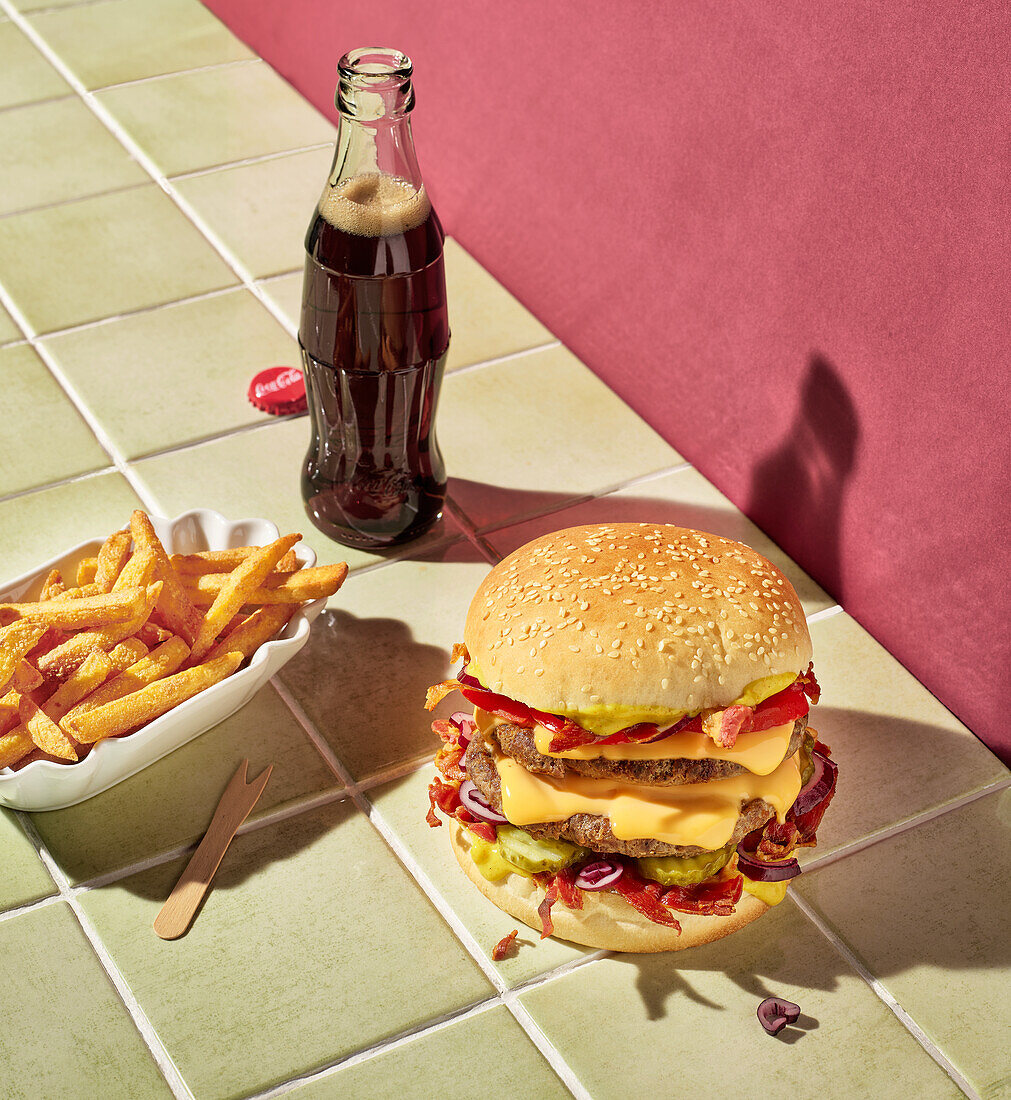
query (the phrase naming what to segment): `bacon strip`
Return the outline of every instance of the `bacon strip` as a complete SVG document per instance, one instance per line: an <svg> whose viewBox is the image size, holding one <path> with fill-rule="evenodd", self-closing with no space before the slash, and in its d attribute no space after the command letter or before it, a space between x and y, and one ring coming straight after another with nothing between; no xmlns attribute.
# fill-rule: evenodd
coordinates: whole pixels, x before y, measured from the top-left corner
<svg viewBox="0 0 1011 1100"><path fill-rule="evenodd" d="M664 905L674 910L708 916L729 916L734 912L735 906L743 891L743 876L738 874L711 880L694 886L682 887L671 887L664 892L661 899Z"/></svg>
<svg viewBox="0 0 1011 1100"><path fill-rule="evenodd" d="M722 710L710 712L703 718L703 731L721 748L732 748L740 734L748 732L752 728L754 716L754 708L736 704Z"/></svg>
<svg viewBox="0 0 1011 1100"><path fill-rule="evenodd" d="M817 704L820 698L821 690L813 672L813 662L810 662L806 671L800 674L795 682L803 688L805 693L813 704Z"/></svg>
<svg viewBox="0 0 1011 1100"><path fill-rule="evenodd" d="M495 946L492 951L492 960L498 962L503 960L509 953L513 942L518 934L518 929L514 929L500 940Z"/></svg>
<svg viewBox="0 0 1011 1100"><path fill-rule="evenodd" d="M551 916L551 908L557 899L559 890L557 882L557 876L552 876L546 887L545 895L538 907L538 914L541 920L542 926L541 938L547 938L553 934L554 928ZM546 876L538 875L534 877L539 881Z"/></svg>
<svg viewBox="0 0 1011 1100"><path fill-rule="evenodd" d="M442 823L435 813L436 807L449 816L453 816L454 810L460 805L458 789L435 776L429 786L430 807L426 819L431 827L440 827Z"/></svg>
<svg viewBox="0 0 1011 1100"><path fill-rule="evenodd" d="M780 823L774 818L765 825L754 854L755 858L764 862L777 862L790 857L800 840L800 833L795 823L790 820Z"/></svg>
<svg viewBox="0 0 1011 1100"><path fill-rule="evenodd" d="M647 883L626 865L625 872L610 889L618 893L635 909L654 922L675 929L680 935L681 925L671 914L660 899L663 889L658 882Z"/></svg>
<svg viewBox="0 0 1011 1100"><path fill-rule="evenodd" d="M442 699L454 691L459 690L461 686L458 680L454 679L449 679L433 685L427 689L426 696L425 709L430 711L434 709Z"/></svg>
<svg viewBox="0 0 1011 1100"><path fill-rule="evenodd" d="M571 867L566 867L557 872L555 877L558 887L558 894L563 903L569 908L579 910L583 909L583 902L582 891L575 885L576 873Z"/></svg>

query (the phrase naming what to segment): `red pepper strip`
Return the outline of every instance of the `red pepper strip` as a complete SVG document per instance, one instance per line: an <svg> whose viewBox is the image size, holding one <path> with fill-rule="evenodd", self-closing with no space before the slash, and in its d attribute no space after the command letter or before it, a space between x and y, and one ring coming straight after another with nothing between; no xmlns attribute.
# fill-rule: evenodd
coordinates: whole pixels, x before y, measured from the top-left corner
<svg viewBox="0 0 1011 1100"><path fill-rule="evenodd" d="M467 686L460 688L462 696L475 706L504 718L516 725L525 728L530 728L536 724L530 709L505 697L483 689L477 689Z"/></svg>
<svg viewBox="0 0 1011 1100"><path fill-rule="evenodd" d="M797 680L786 688L762 701L755 710L751 727L751 731L760 731L793 721L807 714L810 708L802 686Z"/></svg>
<svg viewBox="0 0 1011 1100"><path fill-rule="evenodd" d="M743 890L743 877L739 874L723 879L718 878L697 885L685 887L671 887L662 894L661 900L666 907L679 911L708 916L726 916L734 912L735 905L740 898Z"/></svg>
<svg viewBox="0 0 1011 1100"><path fill-rule="evenodd" d="M680 933L681 929L680 923L672 916L659 897L663 889L657 882L647 883L636 873L632 871L629 865L625 863L625 872L609 889L619 894L634 908L655 923L674 928Z"/></svg>
<svg viewBox="0 0 1011 1100"><path fill-rule="evenodd" d="M647 742L685 730L692 732L702 732L702 715L683 719L661 734L654 723L638 723L605 738L597 737L570 719L536 710L507 697L473 685L479 682L461 672L459 680L454 681L467 701L522 728L531 728L539 724L554 734L548 751L560 752L587 744L603 745ZM799 679L782 691L768 698L754 708L749 729L759 731L794 720L808 713L808 705L803 686ZM752 708L730 707L722 713L742 711ZM810 669L804 675L813 679Z"/></svg>
<svg viewBox="0 0 1011 1100"><path fill-rule="evenodd" d="M495 843L497 839L497 833L495 828L491 823L482 821L475 818L464 809L459 809L454 816L473 833L480 838L491 844Z"/></svg>

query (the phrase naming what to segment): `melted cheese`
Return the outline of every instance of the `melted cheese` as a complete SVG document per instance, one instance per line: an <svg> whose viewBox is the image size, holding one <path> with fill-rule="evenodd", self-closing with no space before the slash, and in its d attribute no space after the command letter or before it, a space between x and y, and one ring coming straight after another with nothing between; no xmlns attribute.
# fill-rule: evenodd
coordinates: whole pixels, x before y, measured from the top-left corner
<svg viewBox="0 0 1011 1100"><path fill-rule="evenodd" d="M781 822L802 787L797 754L782 762L769 776L758 776L749 773L706 783L662 787L631 784L611 779L594 779L570 773L563 782L529 772L513 760L495 749L495 762L500 776L503 812L510 822L517 825L564 821L578 812L606 817L616 838L623 840L651 838L679 846L693 845L712 851L729 843L743 804L758 797L772 806Z"/></svg>
<svg viewBox="0 0 1011 1100"><path fill-rule="evenodd" d="M535 731L535 745L541 754L563 759L629 761L665 759L716 760L733 762L758 775L768 775L784 761L795 723L790 722L769 729L740 735L732 748L720 748L706 734L683 732L646 744L598 745L590 744L555 753L547 752L553 735L546 728L538 726Z"/></svg>
<svg viewBox="0 0 1011 1100"><path fill-rule="evenodd" d="M555 758L579 760L602 759L612 761L634 761L664 759L718 760L736 763L757 775L769 775L784 761L795 723L790 722L769 729L740 735L732 748L720 748L706 734L683 732L645 744L600 745L590 744L559 752L548 752L553 734L543 726L535 726L534 739L538 753ZM476 707L475 720L482 733L506 722Z"/></svg>

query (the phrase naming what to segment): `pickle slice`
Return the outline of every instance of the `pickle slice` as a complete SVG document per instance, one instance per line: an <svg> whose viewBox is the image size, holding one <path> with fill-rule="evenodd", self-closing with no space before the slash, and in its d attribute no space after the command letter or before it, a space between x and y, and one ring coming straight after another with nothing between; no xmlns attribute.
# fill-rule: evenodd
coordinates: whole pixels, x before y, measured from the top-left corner
<svg viewBox="0 0 1011 1100"><path fill-rule="evenodd" d="M639 858L636 863L642 875L668 886L685 886L698 884L711 877L730 861L735 849L733 844L729 844L724 848L690 857L649 857Z"/></svg>
<svg viewBox="0 0 1011 1100"><path fill-rule="evenodd" d="M498 825L497 837L502 856L517 867L530 873L556 872L588 853L585 848L560 839L536 839L520 828L509 825Z"/></svg>

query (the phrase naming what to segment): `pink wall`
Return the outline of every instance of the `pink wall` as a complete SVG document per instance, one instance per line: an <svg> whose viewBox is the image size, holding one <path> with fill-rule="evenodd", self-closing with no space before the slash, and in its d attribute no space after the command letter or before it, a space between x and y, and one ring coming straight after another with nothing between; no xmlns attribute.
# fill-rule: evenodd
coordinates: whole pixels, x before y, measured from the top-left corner
<svg viewBox="0 0 1011 1100"><path fill-rule="evenodd" d="M992 748L1011 759L1011 725L1003 719L1011 652L1008 624L1008 188L1007 99L1001 76L1011 41L1004 5L926 0L820 5L801 0L740 4L448 3L208 0L208 5L331 118L336 58L353 45L396 45L414 57L418 98L415 127L422 166L447 229L684 455L767 531Z"/></svg>

